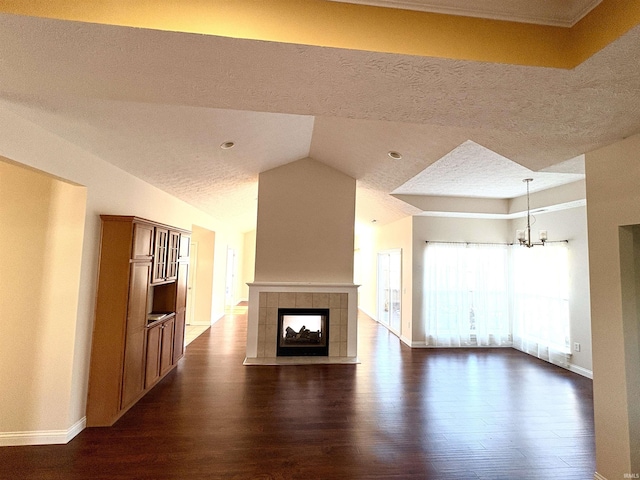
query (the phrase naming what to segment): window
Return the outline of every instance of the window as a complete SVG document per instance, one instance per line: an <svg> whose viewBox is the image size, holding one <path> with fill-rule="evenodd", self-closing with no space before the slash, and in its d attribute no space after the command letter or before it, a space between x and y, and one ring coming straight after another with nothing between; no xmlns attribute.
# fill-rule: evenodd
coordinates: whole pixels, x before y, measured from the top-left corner
<svg viewBox="0 0 640 480"><path fill-rule="evenodd" d="M532 248L512 247L513 281L513 333L514 347L554 363L565 364L570 350L568 286L569 282L568 261L568 250L565 242Z"/></svg>
<svg viewBox="0 0 640 480"><path fill-rule="evenodd" d="M543 247L525 248L520 246L441 243L429 242L425 250L425 315L426 345L441 346L499 346L512 345L518 349L555 363L564 364L569 353L568 254L566 243L548 244Z"/></svg>
<svg viewBox="0 0 640 480"><path fill-rule="evenodd" d="M504 245L459 244L429 243L426 248L425 261L425 297L426 341L427 345L450 346L488 346L509 344L510 324L509 320L508 269L508 247Z"/></svg>

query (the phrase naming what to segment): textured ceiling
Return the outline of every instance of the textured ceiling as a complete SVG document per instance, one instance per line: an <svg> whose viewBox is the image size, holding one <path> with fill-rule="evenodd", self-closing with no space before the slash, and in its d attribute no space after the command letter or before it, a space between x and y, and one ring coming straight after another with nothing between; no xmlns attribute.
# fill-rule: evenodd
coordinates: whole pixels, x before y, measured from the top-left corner
<svg viewBox="0 0 640 480"><path fill-rule="evenodd" d="M422 211L389 195L416 176L432 190L439 181L441 192L506 198L522 186L522 175L512 173L514 161L525 170L555 173L555 186L566 182L566 174L583 174L580 154L640 131L640 27L637 27L573 70L504 65L267 42L5 15L0 15L0 107L14 112L107 161L245 231L255 227L257 180L259 172L308 156L357 178L357 213L360 220L376 218L380 224ZM447 155L442 164L452 163L463 173L467 160L475 172L492 172L481 177L442 173L438 163L431 169L439 174L430 179L428 167ZM478 155L458 158L452 153L474 144L481 145ZM229 139L237 143L233 149L222 151L218 146ZM391 149L403 153L399 162L386 155Z"/></svg>
<svg viewBox="0 0 640 480"><path fill-rule="evenodd" d="M534 172L472 141L467 141L393 191L391 194L496 198L514 198L522 195L526 190L526 186L519 182L527 178L532 178L529 191L534 192L581 180L585 176L580 173L568 173ZM498 178L500 183L495 182Z"/></svg>
<svg viewBox="0 0 640 480"><path fill-rule="evenodd" d="M602 1L600 0L476 0L471 1L467 0L332 0L338 2L361 4L447 14L529 23L568 27L572 26Z"/></svg>

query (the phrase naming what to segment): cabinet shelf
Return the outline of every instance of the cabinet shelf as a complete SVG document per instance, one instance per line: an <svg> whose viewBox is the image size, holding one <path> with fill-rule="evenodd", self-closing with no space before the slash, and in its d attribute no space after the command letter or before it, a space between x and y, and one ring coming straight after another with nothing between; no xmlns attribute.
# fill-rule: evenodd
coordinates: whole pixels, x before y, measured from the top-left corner
<svg viewBox="0 0 640 480"><path fill-rule="evenodd" d="M147 319L147 328L149 328L156 324L168 319L168 318L175 317L175 312L164 312L162 313L152 313L148 314Z"/></svg>

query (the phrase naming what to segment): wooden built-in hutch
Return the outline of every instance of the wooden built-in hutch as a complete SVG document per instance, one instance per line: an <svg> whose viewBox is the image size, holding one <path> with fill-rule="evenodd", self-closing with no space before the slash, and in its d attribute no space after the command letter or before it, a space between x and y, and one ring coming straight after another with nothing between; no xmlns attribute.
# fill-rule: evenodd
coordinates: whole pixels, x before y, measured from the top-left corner
<svg viewBox="0 0 640 480"><path fill-rule="evenodd" d="M87 426L111 426L150 389L175 367L184 354L184 342L190 238L191 232L132 216L120 216L102 215L102 230L96 311L92 347L87 408Z"/></svg>

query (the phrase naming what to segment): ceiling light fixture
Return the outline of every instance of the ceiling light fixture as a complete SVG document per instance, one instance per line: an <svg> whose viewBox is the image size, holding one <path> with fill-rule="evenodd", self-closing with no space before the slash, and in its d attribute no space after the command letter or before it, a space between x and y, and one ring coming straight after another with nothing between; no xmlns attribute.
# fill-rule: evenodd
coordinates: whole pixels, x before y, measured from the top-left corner
<svg viewBox="0 0 640 480"><path fill-rule="evenodd" d="M536 245L544 246L547 239L547 230L539 230L539 236L540 242L536 243L531 241L531 224L530 219L531 215L530 210L530 201L529 184L534 180L531 178L527 178L522 180L527 184L527 223L526 230L517 230L516 237L520 245L525 247L530 248Z"/></svg>
<svg viewBox="0 0 640 480"><path fill-rule="evenodd" d="M233 148L235 145L236 144L232 141L225 141L227 142L223 142L220 146L221 149L225 149L224 150Z"/></svg>
<svg viewBox="0 0 640 480"><path fill-rule="evenodd" d="M399 160L402 159L402 155L399 152L395 151L389 151L388 154L389 157L395 160Z"/></svg>

